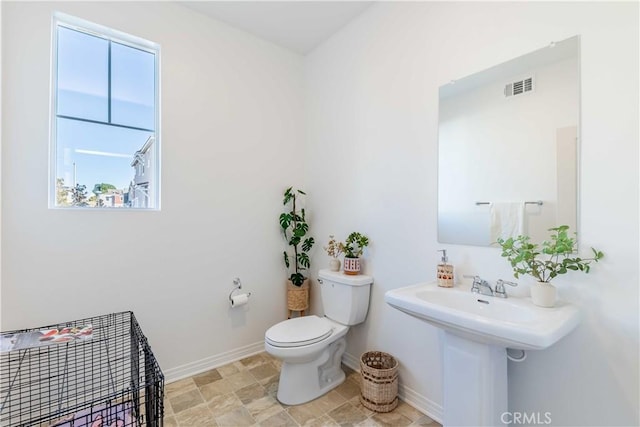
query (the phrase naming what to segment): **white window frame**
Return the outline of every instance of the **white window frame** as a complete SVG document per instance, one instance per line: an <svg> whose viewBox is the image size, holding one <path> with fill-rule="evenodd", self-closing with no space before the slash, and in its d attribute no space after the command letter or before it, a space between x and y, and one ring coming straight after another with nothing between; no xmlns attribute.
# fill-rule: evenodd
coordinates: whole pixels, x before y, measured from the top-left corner
<svg viewBox="0 0 640 427"><path fill-rule="evenodd" d="M48 208L53 209L117 210L132 211L160 211L161 203L161 126L160 119L161 115L160 72L160 45L156 43L69 15L54 11L52 20L51 53L51 84L50 109L49 164ZM146 208L122 208L78 207L56 206L56 191L57 165L56 161L57 151L57 62L58 28L60 26L75 30L154 54L155 85L154 89L155 95L154 160L155 166L153 177L156 190L154 195L149 200L150 206Z"/></svg>

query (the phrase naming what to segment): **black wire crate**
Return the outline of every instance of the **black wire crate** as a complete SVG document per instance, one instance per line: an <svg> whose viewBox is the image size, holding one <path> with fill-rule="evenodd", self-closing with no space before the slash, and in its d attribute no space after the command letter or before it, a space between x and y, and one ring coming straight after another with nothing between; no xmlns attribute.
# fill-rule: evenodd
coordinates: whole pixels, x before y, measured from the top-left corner
<svg viewBox="0 0 640 427"><path fill-rule="evenodd" d="M120 312L36 328L2 332L0 336L0 426L113 427L163 427L164 377L145 336L132 312Z"/></svg>

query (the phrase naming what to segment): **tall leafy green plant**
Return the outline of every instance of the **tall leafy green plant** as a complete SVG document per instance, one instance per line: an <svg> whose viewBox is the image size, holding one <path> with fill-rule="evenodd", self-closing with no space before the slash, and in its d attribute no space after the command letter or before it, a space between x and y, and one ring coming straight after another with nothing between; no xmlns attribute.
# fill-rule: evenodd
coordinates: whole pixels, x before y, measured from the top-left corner
<svg viewBox="0 0 640 427"><path fill-rule="evenodd" d="M543 242L541 246L530 242L530 237L522 235L512 238L504 239L500 238L496 241L502 248L501 256L507 258L513 269L515 278L525 274L533 277L540 282L549 282L554 278L569 271L578 271L589 272L591 262L597 262L604 257L604 253L591 247L594 256L587 258L577 256L577 240L568 234L569 226L563 225L558 227L549 229L552 233L551 240Z"/></svg>
<svg viewBox="0 0 640 427"><path fill-rule="evenodd" d="M291 282L296 286L302 286L305 279L303 272L310 267L310 261L308 253L315 243L314 238L306 236L310 227L306 221L304 208L298 209L297 203L299 198L307 194L300 190L294 190L292 186L284 191L283 205L287 206L286 211L281 214L279 218L280 225L285 239L290 247L290 251L283 251L283 257L287 269L293 268L290 278Z"/></svg>

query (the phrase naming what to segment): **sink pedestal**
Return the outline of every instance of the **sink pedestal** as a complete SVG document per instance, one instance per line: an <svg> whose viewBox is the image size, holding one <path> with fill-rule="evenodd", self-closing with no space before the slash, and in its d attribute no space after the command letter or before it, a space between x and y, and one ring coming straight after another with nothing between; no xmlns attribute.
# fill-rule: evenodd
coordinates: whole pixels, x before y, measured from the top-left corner
<svg viewBox="0 0 640 427"><path fill-rule="evenodd" d="M503 413L508 411L507 357L505 348L489 344L482 343L463 338L443 330L443 361L444 371L443 416L444 426L499 426L506 425L501 419Z"/></svg>
<svg viewBox="0 0 640 427"><path fill-rule="evenodd" d="M505 426L503 419L510 421L512 417L503 415L508 409L507 357L506 349L539 350L546 349L573 330L579 322L579 313L576 307L563 302L557 303L553 309L534 306L528 298L499 298L487 297L470 292L469 287L457 285L452 288L440 288L434 283L427 283L386 291L384 300L395 308L420 319L442 330L444 379L443 408L443 419L445 427L458 426Z"/></svg>

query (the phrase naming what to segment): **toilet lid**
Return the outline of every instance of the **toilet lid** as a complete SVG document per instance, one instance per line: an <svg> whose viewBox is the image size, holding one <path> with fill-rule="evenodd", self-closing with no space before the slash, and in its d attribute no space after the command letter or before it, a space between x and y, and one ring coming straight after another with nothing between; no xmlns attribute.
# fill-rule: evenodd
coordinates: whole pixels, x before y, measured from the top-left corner
<svg viewBox="0 0 640 427"><path fill-rule="evenodd" d="M327 319L312 315L310 316L293 318L279 323L273 326L266 331L265 336L266 341L272 345L278 347L294 347L312 344L322 340L332 334L332 328L330 323Z"/></svg>

